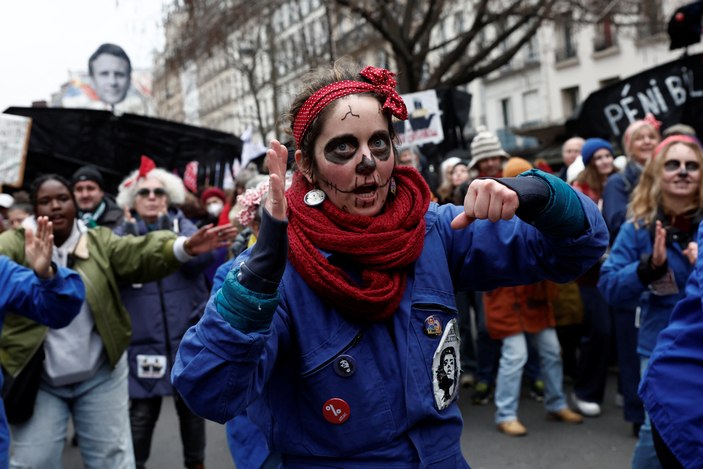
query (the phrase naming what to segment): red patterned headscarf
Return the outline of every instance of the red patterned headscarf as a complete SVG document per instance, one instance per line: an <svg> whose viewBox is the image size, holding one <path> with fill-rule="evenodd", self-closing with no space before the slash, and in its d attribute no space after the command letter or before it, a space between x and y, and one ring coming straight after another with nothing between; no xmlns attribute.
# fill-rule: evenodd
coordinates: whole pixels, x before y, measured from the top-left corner
<svg viewBox="0 0 703 469"><path fill-rule="evenodd" d="M406 105L396 90L395 74L385 69L367 66L359 74L368 81L345 80L332 83L320 89L311 95L301 107L295 118L293 133L297 148L300 149L301 142L311 123L327 105L339 98L353 94L373 92L386 98L382 106L383 110L389 109L394 116L401 120L406 120L408 115Z"/></svg>

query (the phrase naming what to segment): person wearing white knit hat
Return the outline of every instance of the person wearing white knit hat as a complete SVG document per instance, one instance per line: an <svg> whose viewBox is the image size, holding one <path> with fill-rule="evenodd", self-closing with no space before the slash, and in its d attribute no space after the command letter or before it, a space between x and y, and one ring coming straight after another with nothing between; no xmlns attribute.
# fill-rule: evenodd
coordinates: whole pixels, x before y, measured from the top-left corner
<svg viewBox="0 0 703 469"><path fill-rule="evenodd" d="M498 138L483 126L477 127L477 134L471 142L471 154L472 158L468 166L470 170L476 169L479 177L500 177L502 172L502 166L508 159L511 155L504 151Z"/></svg>

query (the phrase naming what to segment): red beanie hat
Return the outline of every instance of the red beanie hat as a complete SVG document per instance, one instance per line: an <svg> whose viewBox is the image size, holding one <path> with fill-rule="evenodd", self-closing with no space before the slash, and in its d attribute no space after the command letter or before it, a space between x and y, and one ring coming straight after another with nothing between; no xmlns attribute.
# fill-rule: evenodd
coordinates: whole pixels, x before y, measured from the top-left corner
<svg viewBox="0 0 703 469"><path fill-rule="evenodd" d="M216 187L212 187L205 189L202 193L200 197L201 201L204 205L208 198L215 197L220 198L224 204L226 201L226 196L223 190Z"/></svg>

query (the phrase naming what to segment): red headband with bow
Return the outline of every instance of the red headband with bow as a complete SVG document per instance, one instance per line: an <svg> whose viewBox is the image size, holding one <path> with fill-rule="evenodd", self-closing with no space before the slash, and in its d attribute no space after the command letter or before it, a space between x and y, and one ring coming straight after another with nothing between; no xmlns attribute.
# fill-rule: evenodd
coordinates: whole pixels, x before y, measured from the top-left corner
<svg viewBox="0 0 703 469"><path fill-rule="evenodd" d="M301 107L295 118L293 133L297 148L300 149L301 142L311 123L327 105L338 98L358 93L373 92L385 97L385 101L382 106L383 110L389 109L394 116L401 120L407 119L408 115L406 106L403 100L396 90L395 74L385 69L367 66L359 74L369 82L346 80L333 83L322 88L311 95Z"/></svg>

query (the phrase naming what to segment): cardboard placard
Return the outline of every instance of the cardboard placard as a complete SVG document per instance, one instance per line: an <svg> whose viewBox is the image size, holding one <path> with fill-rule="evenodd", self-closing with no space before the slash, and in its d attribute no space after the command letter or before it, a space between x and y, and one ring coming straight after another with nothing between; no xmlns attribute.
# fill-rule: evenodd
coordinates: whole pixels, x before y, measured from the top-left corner
<svg viewBox="0 0 703 469"><path fill-rule="evenodd" d="M4 185L20 188L23 183L27 152L31 128L31 118L7 114L0 114L0 186Z"/></svg>

